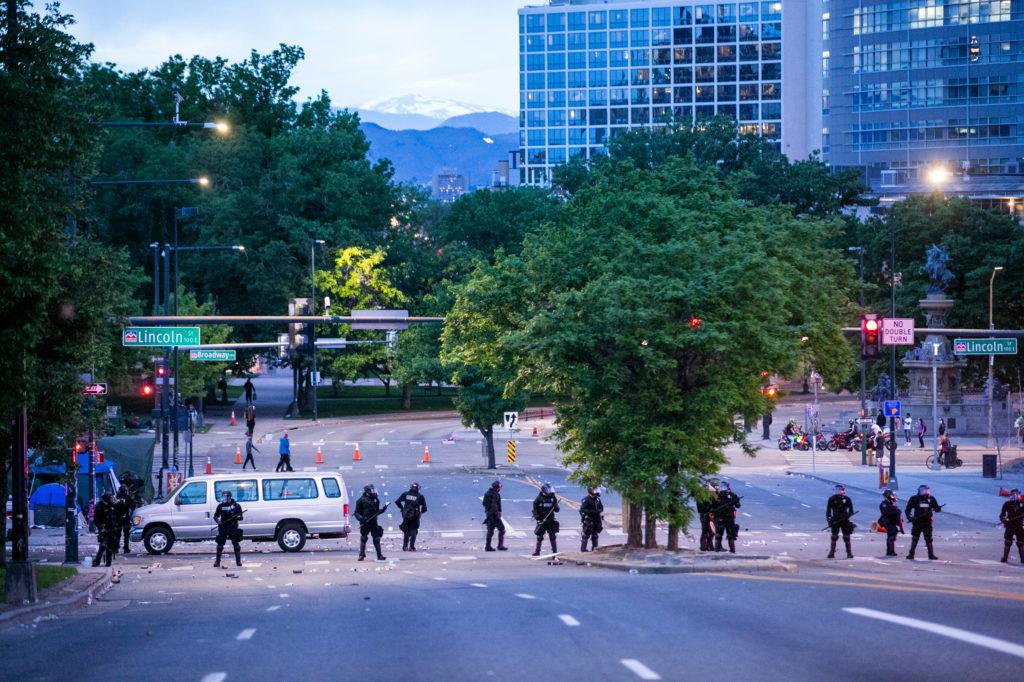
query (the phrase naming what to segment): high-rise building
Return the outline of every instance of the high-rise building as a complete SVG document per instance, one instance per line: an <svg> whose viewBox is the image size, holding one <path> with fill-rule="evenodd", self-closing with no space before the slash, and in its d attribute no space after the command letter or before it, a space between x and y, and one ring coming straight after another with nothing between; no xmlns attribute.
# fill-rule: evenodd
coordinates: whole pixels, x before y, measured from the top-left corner
<svg viewBox="0 0 1024 682"><path fill-rule="evenodd" d="M663 125L669 122L690 123L718 115L737 120L741 131L760 134L776 143L792 159L803 159L821 146L821 78L822 62L821 0L779 0L748 2L704 2L697 0L552 0L546 5L519 9L521 180L527 184L549 183L551 168L574 157L586 158L603 153L605 143L630 127Z"/></svg>
<svg viewBox="0 0 1024 682"><path fill-rule="evenodd" d="M833 166L862 168L867 181L883 202L936 188L1012 209L1024 191L1024 95L1024 0L825 0L819 4L824 79L822 85L822 147L825 160Z"/></svg>
<svg viewBox="0 0 1024 682"><path fill-rule="evenodd" d="M452 203L468 190L468 181L466 177L453 168L442 168L433 176L432 187L432 197L444 203Z"/></svg>

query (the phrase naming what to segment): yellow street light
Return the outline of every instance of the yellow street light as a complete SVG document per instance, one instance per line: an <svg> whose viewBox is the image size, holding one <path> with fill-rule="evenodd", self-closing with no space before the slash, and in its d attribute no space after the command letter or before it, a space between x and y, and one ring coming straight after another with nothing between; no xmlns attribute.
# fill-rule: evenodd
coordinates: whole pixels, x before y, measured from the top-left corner
<svg viewBox="0 0 1024 682"><path fill-rule="evenodd" d="M928 182L934 186L938 187L948 182L951 178L952 174L948 169L943 166L933 166L927 170L926 175Z"/></svg>

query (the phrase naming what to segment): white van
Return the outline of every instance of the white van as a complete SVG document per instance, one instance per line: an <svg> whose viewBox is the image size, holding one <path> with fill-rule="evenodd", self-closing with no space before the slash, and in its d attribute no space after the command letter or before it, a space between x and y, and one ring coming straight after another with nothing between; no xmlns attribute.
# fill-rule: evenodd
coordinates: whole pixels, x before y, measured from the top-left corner
<svg viewBox="0 0 1024 682"><path fill-rule="evenodd" d="M246 539L256 541L277 541L283 551L298 552L304 547L307 537L344 538L349 534L349 501L344 479L340 474L296 472L225 474L203 475L187 479L164 499L137 509L133 518L132 541L142 541L149 554L167 553L176 541L195 542L214 540L218 527L212 516L225 491L230 491L245 512L240 526Z"/></svg>

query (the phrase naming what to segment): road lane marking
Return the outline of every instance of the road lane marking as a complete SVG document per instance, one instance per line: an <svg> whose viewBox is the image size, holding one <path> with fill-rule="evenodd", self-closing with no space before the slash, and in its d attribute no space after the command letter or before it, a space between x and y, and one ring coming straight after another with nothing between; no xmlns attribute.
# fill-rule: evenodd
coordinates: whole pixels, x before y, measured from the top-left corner
<svg viewBox="0 0 1024 682"><path fill-rule="evenodd" d="M533 595L528 594L524 593L518 593L514 595L519 598L527 600L532 600L537 598Z"/></svg>
<svg viewBox="0 0 1024 682"><path fill-rule="evenodd" d="M279 596L279 598L288 598L290 594L286 593L280 593Z"/></svg>
<svg viewBox="0 0 1024 682"><path fill-rule="evenodd" d="M422 443L422 441L416 440L410 440L409 443L411 445L421 445Z"/></svg>
<svg viewBox="0 0 1024 682"><path fill-rule="evenodd" d="M331 561L325 560L317 560L313 561L306 561L305 564L306 566L321 565L329 565Z"/></svg>
<svg viewBox="0 0 1024 682"><path fill-rule="evenodd" d="M776 497L781 497L781 495L777 493L772 492L771 494Z"/></svg>
<svg viewBox="0 0 1024 682"><path fill-rule="evenodd" d="M465 535L461 532L442 532L441 535L442 538L461 538Z"/></svg>
<svg viewBox="0 0 1024 682"><path fill-rule="evenodd" d="M658 674L636 659L620 659L620 663L640 678L644 680L659 680L662 678Z"/></svg>
<svg viewBox="0 0 1024 682"><path fill-rule="evenodd" d="M201 682L223 682L227 678L227 674L223 672L218 672L214 673L210 673L204 676Z"/></svg>
<svg viewBox="0 0 1024 682"><path fill-rule="evenodd" d="M800 503L801 505L802 506L806 508L811 508L811 505L806 504L804 503Z"/></svg>
<svg viewBox="0 0 1024 682"><path fill-rule="evenodd" d="M460 561L475 560L478 558L475 556L455 556L451 557L451 561Z"/></svg>
<svg viewBox="0 0 1024 682"><path fill-rule="evenodd" d="M280 609L282 607L279 605L274 605L269 607L265 610L268 612L272 612Z"/></svg>
<svg viewBox="0 0 1024 682"><path fill-rule="evenodd" d="M572 616L568 614L560 614L558 617L565 625L570 626L579 626L580 622Z"/></svg>
<svg viewBox="0 0 1024 682"><path fill-rule="evenodd" d="M979 646L1020 658L1024 658L1024 646L1003 640L944 625L861 607L850 607L841 609L848 613L925 631Z"/></svg>
<svg viewBox="0 0 1024 682"><path fill-rule="evenodd" d="M377 464L379 465L375 465L375 469L385 469L389 468L389 466L385 464Z"/></svg>
<svg viewBox="0 0 1024 682"><path fill-rule="evenodd" d="M471 583L471 587L472 586L480 588L486 588L487 586L486 584L480 583Z"/></svg>
<svg viewBox="0 0 1024 682"><path fill-rule="evenodd" d="M1007 601L1024 602L1024 594L1011 592L1002 592L991 590L982 590L944 585L929 586L886 578L881 578L877 574L869 576L829 572L827 575L848 575L858 581L871 580L867 582L805 578L797 578L744 574L719 573L698 573L710 577L717 577L736 580L752 580L791 583L826 585L830 586L895 591L941 594L951 596L989 598Z"/></svg>
<svg viewBox="0 0 1024 682"><path fill-rule="evenodd" d="M970 561L976 563L984 565L997 565L1001 563L1001 562L995 560L979 559L970 559Z"/></svg>
<svg viewBox="0 0 1024 682"><path fill-rule="evenodd" d="M436 576L432 578L437 581L445 581L448 579L447 578L439 576Z"/></svg>
<svg viewBox="0 0 1024 682"><path fill-rule="evenodd" d="M752 517L752 515L746 512L741 512L742 515L746 517Z"/></svg>
<svg viewBox="0 0 1024 682"><path fill-rule="evenodd" d="M256 628L248 628L243 630L237 635L236 640L240 641L251 640L256 631Z"/></svg>

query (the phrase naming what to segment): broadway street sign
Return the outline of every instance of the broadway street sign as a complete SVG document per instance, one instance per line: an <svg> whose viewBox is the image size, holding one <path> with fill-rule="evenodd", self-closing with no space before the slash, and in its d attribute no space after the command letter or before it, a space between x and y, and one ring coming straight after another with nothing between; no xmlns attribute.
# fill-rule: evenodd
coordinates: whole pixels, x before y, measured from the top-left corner
<svg viewBox="0 0 1024 682"><path fill-rule="evenodd" d="M200 345L200 327L130 327L124 329L122 338L124 347L151 347L170 346L187 347Z"/></svg>
<svg viewBox="0 0 1024 682"><path fill-rule="evenodd" d="M960 355L1017 355L1017 338L1002 338L986 339L980 338L978 339L955 339L953 349L955 354Z"/></svg>
<svg viewBox="0 0 1024 682"><path fill-rule="evenodd" d="M193 361L226 362L232 362L236 361L236 350L214 350L194 349L189 351L189 359Z"/></svg>

